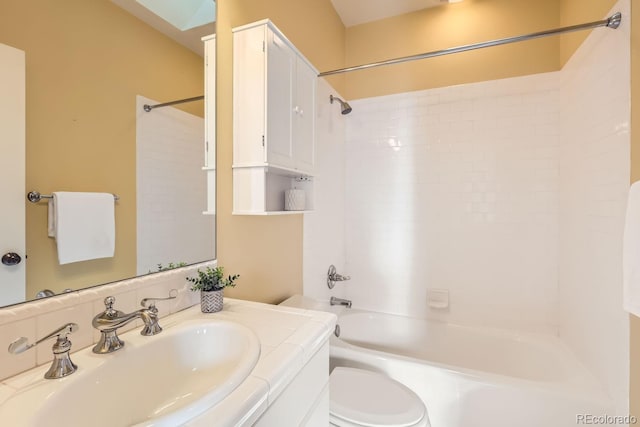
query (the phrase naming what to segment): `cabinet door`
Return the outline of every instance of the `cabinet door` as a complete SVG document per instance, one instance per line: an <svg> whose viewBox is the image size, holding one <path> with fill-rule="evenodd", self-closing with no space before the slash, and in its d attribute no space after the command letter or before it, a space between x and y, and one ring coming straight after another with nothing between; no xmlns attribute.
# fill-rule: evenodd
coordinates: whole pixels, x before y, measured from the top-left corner
<svg viewBox="0 0 640 427"><path fill-rule="evenodd" d="M233 42L233 166L244 166L263 165L265 160L265 138L266 70L265 54L264 50L266 33L264 27L254 27L243 31L235 32Z"/></svg>
<svg viewBox="0 0 640 427"><path fill-rule="evenodd" d="M293 90L296 55L287 44L270 30L268 34L267 69L267 114L266 157L265 161L271 165L287 168L294 168L291 139L292 141L292 120Z"/></svg>
<svg viewBox="0 0 640 427"><path fill-rule="evenodd" d="M314 164L315 116L315 96L317 80L316 72L305 62L301 59L297 57L296 72L296 85L294 115L293 154L295 161L295 168L304 173L312 175Z"/></svg>

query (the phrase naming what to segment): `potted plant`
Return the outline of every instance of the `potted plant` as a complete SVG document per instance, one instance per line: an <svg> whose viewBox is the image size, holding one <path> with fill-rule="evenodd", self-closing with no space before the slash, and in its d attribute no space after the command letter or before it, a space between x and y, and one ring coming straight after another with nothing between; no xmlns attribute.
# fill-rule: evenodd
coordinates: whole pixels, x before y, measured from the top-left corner
<svg viewBox="0 0 640 427"><path fill-rule="evenodd" d="M191 291L200 291L201 297L201 311L204 313L211 313L221 311L223 306L223 291L225 287L235 287L235 280L239 278L239 275L228 275L225 279L224 274L224 269L221 265L214 268L207 267L204 271L197 269L198 277L187 277L187 280L192 283Z"/></svg>

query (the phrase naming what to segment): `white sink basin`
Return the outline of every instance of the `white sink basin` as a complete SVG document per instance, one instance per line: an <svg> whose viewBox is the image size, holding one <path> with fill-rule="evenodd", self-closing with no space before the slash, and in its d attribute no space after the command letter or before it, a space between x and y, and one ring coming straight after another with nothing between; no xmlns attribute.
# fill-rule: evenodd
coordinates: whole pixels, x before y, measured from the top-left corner
<svg viewBox="0 0 640 427"><path fill-rule="evenodd" d="M185 422L215 405L235 389L249 374L257 362L260 352L259 340L251 330L239 324L217 320L189 320L167 328L158 335L150 337L140 336L138 329L121 335L126 344L123 349L109 355L95 355L89 347L71 356L78 367L78 372L58 380L40 380L27 387L0 406L0 418L2 425L23 426L169 426L174 427ZM37 375L43 375L39 367Z"/></svg>

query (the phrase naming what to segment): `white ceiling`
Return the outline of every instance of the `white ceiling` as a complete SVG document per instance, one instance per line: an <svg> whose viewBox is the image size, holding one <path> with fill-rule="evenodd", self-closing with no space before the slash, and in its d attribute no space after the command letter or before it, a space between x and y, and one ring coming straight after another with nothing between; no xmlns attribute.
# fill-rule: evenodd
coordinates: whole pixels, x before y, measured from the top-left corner
<svg viewBox="0 0 640 427"><path fill-rule="evenodd" d="M331 0L332 4L342 20L343 24L347 27L403 14L431 7L439 6L449 1L445 0Z"/></svg>

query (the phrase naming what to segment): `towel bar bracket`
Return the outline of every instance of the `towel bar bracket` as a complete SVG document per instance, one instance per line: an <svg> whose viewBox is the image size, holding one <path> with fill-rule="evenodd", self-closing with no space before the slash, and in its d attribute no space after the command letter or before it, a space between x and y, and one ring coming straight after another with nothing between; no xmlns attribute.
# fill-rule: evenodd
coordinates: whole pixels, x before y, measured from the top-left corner
<svg viewBox="0 0 640 427"><path fill-rule="evenodd" d="M30 202L35 203L39 202L41 200L42 196L39 192L35 191L31 191L27 194L27 198Z"/></svg>

